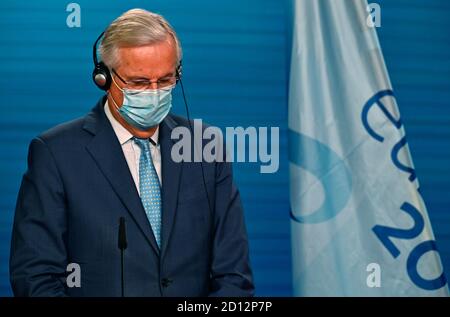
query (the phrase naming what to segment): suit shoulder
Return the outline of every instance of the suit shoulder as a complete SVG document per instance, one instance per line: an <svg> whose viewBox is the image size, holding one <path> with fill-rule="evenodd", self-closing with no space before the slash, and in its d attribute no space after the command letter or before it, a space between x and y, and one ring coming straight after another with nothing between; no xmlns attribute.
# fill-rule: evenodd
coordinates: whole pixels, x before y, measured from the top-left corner
<svg viewBox="0 0 450 317"><path fill-rule="evenodd" d="M63 139L72 138L81 132L86 117L81 117L57 125L41 133L38 138L42 140L46 143L51 143L55 141Z"/></svg>
<svg viewBox="0 0 450 317"><path fill-rule="evenodd" d="M106 117L103 110L103 106L106 100L106 95L97 101L96 105L87 113L83 116L77 118L57 125L41 133L38 138L48 144L66 142L70 142L73 144L75 144L77 140L84 140L84 138L88 136L87 130L87 124L91 123L95 125L97 124L101 124Z"/></svg>

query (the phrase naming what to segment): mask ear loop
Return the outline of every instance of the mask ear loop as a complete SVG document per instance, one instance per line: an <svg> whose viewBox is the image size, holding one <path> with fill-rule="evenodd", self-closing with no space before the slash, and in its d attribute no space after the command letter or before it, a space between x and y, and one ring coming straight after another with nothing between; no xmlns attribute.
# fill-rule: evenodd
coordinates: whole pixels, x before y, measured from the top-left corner
<svg viewBox="0 0 450 317"><path fill-rule="evenodd" d="M119 107L114 99L113 95L110 92L110 90L108 90L107 93L108 96L110 96L117 111L119 111L120 107ZM119 85L115 82L114 77L115 76L111 76L112 81L115 85L122 93L123 95L124 91L124 90L118 86Z"/></svg>
<svg viewBox="0 0 450 317"><path fill-rule="evenodd" d="M108 91L107 95L110 96L113 103L117 111L119 111L120 107L119 107L114 99L115 98L111 95L113 94L108 93L110 92Z"/></svg>
<svg viewBox="0 0 450 317"><path fill-rule="evenodd" d="M124 91L124 89L120 87L119 86L116 82L113 75L112 77L111 75L112 81L119 90L123 93ZM109 91L108 92L109 94Z"/></svg>

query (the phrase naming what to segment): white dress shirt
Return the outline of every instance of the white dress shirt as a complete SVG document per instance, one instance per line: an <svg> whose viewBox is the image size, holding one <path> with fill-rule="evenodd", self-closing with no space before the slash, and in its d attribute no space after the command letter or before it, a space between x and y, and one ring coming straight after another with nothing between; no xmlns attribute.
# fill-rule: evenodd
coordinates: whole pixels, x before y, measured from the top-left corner
<svg viewBox="0 0 450 317"><path fill-rule="evenodd" d="M138 193L140 193L139 186L139 165L141 150L139 146L133 141L133 135L115 119L110 110L108 105L108 101L106 101L104 108L105 113L112 126L115 133L120 143L130 171L137 189ZM162 182L161 169L161 156L160 147L158 142L159 138L159 126L151 137L151 139L156 145L154 145L150 142L151 155L153 163L157 173L161 185Z"/></svg>

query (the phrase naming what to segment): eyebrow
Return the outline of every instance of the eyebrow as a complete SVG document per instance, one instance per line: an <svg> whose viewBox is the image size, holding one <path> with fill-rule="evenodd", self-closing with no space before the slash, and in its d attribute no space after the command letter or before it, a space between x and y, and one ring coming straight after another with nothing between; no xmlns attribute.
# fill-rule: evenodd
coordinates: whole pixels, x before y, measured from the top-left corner
<svg viewBox="0 0 450 317"><path fill-rule="evenodd" d="M127 75L129 81L149 81L151 80L146 77L136 76L132 76L128 77ZM170 73L167 73L158 79L163 79L169 77L174 76L173 72L168 72Z"/></svg>

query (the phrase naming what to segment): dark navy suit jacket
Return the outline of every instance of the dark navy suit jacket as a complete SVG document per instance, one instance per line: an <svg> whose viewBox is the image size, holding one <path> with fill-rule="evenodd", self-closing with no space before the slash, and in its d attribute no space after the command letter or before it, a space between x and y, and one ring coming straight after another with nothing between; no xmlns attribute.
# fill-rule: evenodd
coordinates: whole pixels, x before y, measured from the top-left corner
<svg viewBox="0 0 450 317"><path fill-rule="evenodd" d="M178 126L188 127L187 120L169 114L160 125L160 141L162 164L162 244L159 250L118 140L103 110L105 96L87 116L58 126L33 139L29 147L28 168L23 177L17 201L12 238L10 265L11 285L16 296L121 296L120 253L118 246L119 217L125 217L128 246L124 253L124 266L125 296L252 296L254 290L249 259L248 243L239 193L233 183L231 165L225 162L203 163L208 196L205 192L200 163L175 163L171 158L171 148L175 141L170 138L171 130ZM81 287L68 287L66 280L68 263L78 263L81 269ZM211 211L208 206L207 195L211 201Z"/></svg>

